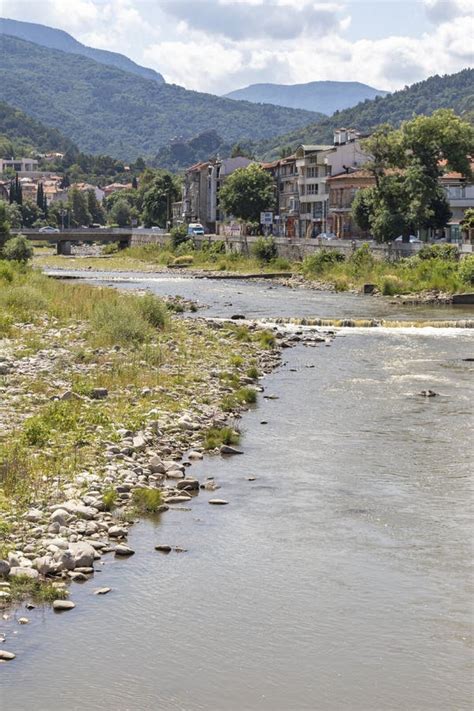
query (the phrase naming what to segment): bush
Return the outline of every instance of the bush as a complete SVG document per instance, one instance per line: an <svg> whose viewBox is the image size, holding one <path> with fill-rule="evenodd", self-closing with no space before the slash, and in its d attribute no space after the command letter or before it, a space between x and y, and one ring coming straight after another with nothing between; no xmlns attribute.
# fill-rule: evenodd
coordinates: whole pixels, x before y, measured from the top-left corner
<svg viewBox="0 0 474 711"><path fill-rule="evenodd" d="M422 260L433 259L440 259L446 261L454 261L458 259L458 249L456 245L448 244L434 244L430 245L428 244L423 246L417 254L418 258Z"/></svg>
<svg viewBox="0 0 474 711"><path fill-rule="evenodd" d="M95 340L112 345L118 344L143 343L150 334L149 324L138 308L136 304L123 299L110 302L98 302L94 308L91 319L92 333Z"/></svg>
<svg viewBox="0 0 474 711"><path fill-rule="evenodd" d="M115 489L109 488L103 493L102 500L104 507L105 511L109 512L113 510L115 506L117 498L117 493Z"/></svg>
<svg viewBox="0 0 474 711"><path fill-rule="evenodd" d="M375 264L375 259L368 244L366 242L353 252L349 260L350 263L353 268L354 273L359 274L371 271Z"/></svg>
<svg viewBox="0 0 474 711"><path fill-rule="evenodd" d="M459 266L459 274L461 281L469 285L474 284L474 255L468 255L462 259Z"/></svg>
<svg viewBox="0 0 474 711"><path fill-rule="evenodd" d="M398 293L403 293L404 289L404 285L403 280L395 275L387 275L382 279L381 290L384 295L391 296Z"/></svg>
<svg viewBox="0 0 474 711"><path fill-rule="evenodd" d="M160 490L156 489L137 488L133 490L132 497L133 504L140 513L156 513L162 504L162 495Z"/></svg>
<svg viewBox="0 0 474 711"><path fill-rule="evenodd" d="M248 404L252 404L256 403L257 399L257 393L255 389L247 387L241 387L235 394L236 398L240 401Z"/></svg>
<svg viewBox="0 0 474 711"><path fill-rule="evenodd" d="M24 236L20 235L10 239L4 244L3 251L3 256L5 260L24 263L28 262L33 256L33 248L28 240Z"/></svg>
<svg viewBox="0 0 474 711"><path fill-rule="evenodd" d="M286 271L290 270L291 266L291 264L289 260L283 257L276 257L273 261L272 265L273 265L277 270Z"/></svg>
<svg viewBox="0 0 474 711"><path fill-rule="evenodd" d="M272 237L259 237L252 247L252 252L257 259L261 262L266 263L270 262L277 257L277 247L275 241Z"/></svg>
<svg viewBox="0 0 474 711"><path fill-rule="evenodd" d="M239 442L240 436L238 432L229 427L220 428L214 427L205 432L204 447L208 450L217 448L223 444L230 445L234 445Z"/></svg>
<svg viewBox="0 0 474 711"><path fill-rule="evenodd" d="M36 314L46 309L46 302L41 292L37 289L27 285L21 286L13 286L0 289L0 306L4 307L10 314L19 319L26 322L31 321Z"/></svg>
<svg viewBox="0 0 474 711"><path fill-rule="evenodd" d="M163 329L166 325L168 317L168 313L167 308L164 302L151 294L147 294L137 300L137 305L139 310L144 319L154 328Z"/></svg>
<svg viewBox="0 0 474 711"><path fill-rule="evenodd" d="M187 230L186 226L177 226L172 228L170 232L172 249L176 249L184 242L189 241Z"/></svg>
<svg viewBox="0 0 474 711"><path fill-rule="evenodd" d="M266 330L259 333L258 338L259 343L262 348L267 349L272 349L275 345L275 335L270 331Z"/></svg>
<svg viewBox="0 0 474 711"><path fill-rule="evenodd" d="M333 267L337 264L342 262L346 259L340 251L323 249L305 257L302 264L302 270L304 274L311 275L320 275Z"/></svg>
<svg viewBox="0 0 474 711"><path fill-rule="evenodd" d="M258 368L254 365L249 367L246 373L247 377L254 379L258 379L258 378L260 374Z"/></svg>
<svg viewBox="0 0 474 711"><path fill-rule="evenodd" d="M119 244L115 242L112 242L105 245L102 250L102 254L108 255L115 254L119 251Z"/></svg>

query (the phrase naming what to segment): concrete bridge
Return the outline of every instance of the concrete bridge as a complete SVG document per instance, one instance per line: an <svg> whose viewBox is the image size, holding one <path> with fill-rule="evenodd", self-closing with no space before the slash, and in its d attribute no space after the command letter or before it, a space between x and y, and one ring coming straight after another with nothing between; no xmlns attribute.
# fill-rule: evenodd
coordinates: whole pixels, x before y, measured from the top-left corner
<svg viewBox="0 0 474 711"><path fill-rule="evenodd" d="M50 244L56 244L58 254L66 255L71 254L71 247L73 243L99 244L118 243L120 249L130 246L132 235L132 228L107 228L77 228L63 229L58 232L42 232L38 229L30 229L12 230L12 234L22 234L28 239L33 242L47 242Z"/></svg>

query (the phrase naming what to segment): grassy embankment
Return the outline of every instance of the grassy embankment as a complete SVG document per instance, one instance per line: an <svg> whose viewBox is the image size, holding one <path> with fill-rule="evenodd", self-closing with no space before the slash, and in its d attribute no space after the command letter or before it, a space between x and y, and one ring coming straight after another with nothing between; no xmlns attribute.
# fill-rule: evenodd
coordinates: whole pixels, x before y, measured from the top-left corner
<svg viewBox="0 0 474 711"><path fill-rule="evenodd" d="M360 289L366 283L373 283L379 292L387 296L433 291L451 293L471 290L474 279L474 257L470 256L458 261L456 248L449 245L425 246L417 255L394 262L380 261L375 259L368 246L364 245L355 251L348 260L342 254L332 251L321 251L305 258L301 266L301 270L305 277L311 279L318 278L333 284L336 290Z"/></svg>
<svg viewBox="0 0 474 711"><path fill-rule="evenodd" d="M165 269L169 264L180 263L191 269L246 273L289 271L302 276L309 281L320 281L332 286L339 291L359 289L366 283L373 283L379 292L385 295L405 294L435 291L450 293L472 290L474 278L474 257L470 256L458 261L456 255L456 250L449 245L427 246L417 255L394 262L376 260L367 248L361 247L348 259L336 250L322 250L306 257L302 262L290 262L282 257L264 261L253 257L222 253L222 244L216 243L211 249L199 250L190 250L188 245L173 250L152 245L133 247L106 257L73 259L53 256L37 256L36 263L43 267L71 267L113 270L154 271Z"/></svg>
<svg viewBox="0 0 474 711"><path fill-rule="evenodd" d="M231 325L218 329L197 320L183 320L172 316L163 302L151 295L121 294L114 290L55 281L36 271L0 261L0 366L0 463L0 558L7 552L9 535L22 511L36 503L52 501L75 476L88 468L98 472L104 463L105 443L119 441L118 428L139 431L149 419L178 416L184 411L198 412L206 403L225 413L255 399L255 394L241 384L242 377L255 379L259 376L258 357L263 349L273 346L272 335L267 332L253 332L243 326ZM231 428L213 429L202 432L202 446L208 449L238 440L238 433ZM106 388L109 396L104 399L92 399L93 388Z"/></svg>

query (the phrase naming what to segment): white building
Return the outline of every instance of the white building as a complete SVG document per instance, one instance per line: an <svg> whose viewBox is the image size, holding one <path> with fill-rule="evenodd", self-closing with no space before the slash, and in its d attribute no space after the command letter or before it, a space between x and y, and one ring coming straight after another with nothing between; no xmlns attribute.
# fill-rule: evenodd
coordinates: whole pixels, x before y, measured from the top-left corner
<svg viewBox="0 0 474 711"><path fill-rule="evenodd" d="M16 159L10 158L12 159L0 159L0 174L8 170L12 170L17 173L33 172L38 170L38 161L33 159L27 158L22 158Z"/></svg>
<svg viewBox="0 0 474 711"><path fill-rule="evenodd" d="M351 129L339 129L335 132L333 145L300 145L295 152L296 160L299 200L299 236L302 238L314 236L327 230L328 202L329 189L327 178L331 176L346 172L350 169L359 168L368 160L369 156L362 151L359 134Z"/></svg>

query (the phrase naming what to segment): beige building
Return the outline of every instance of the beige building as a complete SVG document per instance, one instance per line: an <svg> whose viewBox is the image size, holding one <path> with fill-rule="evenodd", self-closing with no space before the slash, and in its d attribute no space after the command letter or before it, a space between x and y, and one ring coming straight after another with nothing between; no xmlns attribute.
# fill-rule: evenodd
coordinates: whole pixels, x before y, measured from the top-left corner
<svg viewBox="0 0 474 711"><path fill-rule="evenodd" d="M0 174L7 170L11 170L17 173L33 172L38 170L38 161L33 159L27 158L22 158L16 159L10 158L12 159L0 159Z"/></svg>

